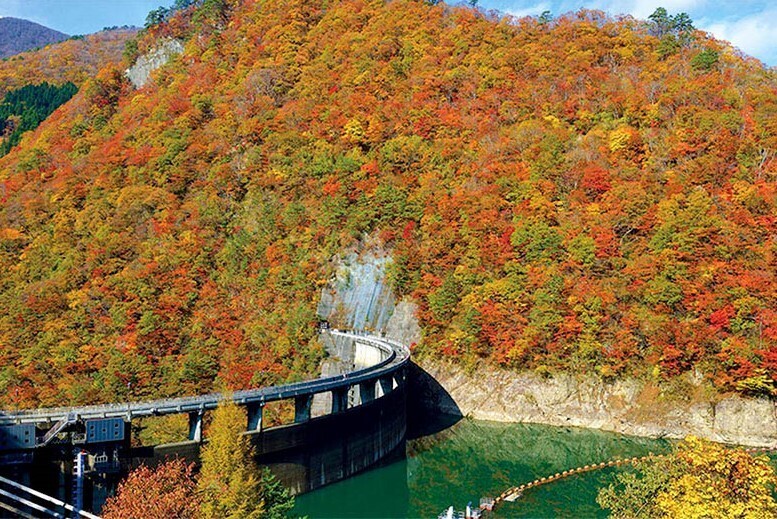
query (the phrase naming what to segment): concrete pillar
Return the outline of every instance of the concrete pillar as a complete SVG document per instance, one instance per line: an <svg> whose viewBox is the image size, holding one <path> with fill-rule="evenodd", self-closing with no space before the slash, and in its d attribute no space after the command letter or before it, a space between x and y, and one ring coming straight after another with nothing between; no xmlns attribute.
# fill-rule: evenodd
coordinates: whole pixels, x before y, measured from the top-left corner
<svg viewBox="0 0 777 519"><path fill-rule="evenodd" d="M300 423L308 421L310 418L310 414L312 399L312 395L304 395L295 397L295 416L294 423Z"/></svg>
<svg viewBox="0 0 777 519"><path fill-rule="evenodd" d="M333 414L338 413L344 411L348 408L348 393L350 388L347 386L338 389L332 390L332 404L331 413Z"/></svg>
<svg viewBox="0 0 777 519"><path fill-rule="evenodd" d="M254 403L250 404L247 404L247 432L261 432L263 427L262 423L264 403Z"/></svg>
<svg viewBox="0 0 777 519"><path fill-rule="evenodd" d="M375 381L373 380L363 382L359 383L359 388L360 404L364 404L369 402L375 399Z"/></svg>
<svg viewBox="0 0 777 519"><path fill-rule="evenodd" d="M203 412L201 411L189 412L189 440L198 442L198 443L202 441L202 426Z"/></svg>
<svg viewBox="0 0 777 519"><path fill-rule="evenodd" d="M388 376L383 376L378 379L378 398L385 395L392 391L393 387L393 379L390 375Z"/></svg>

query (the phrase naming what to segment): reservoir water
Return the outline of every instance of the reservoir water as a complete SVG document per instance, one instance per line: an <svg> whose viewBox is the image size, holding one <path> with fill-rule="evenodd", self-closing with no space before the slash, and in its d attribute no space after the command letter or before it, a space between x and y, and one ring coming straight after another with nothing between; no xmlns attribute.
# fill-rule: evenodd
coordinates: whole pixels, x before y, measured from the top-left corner
<svg viewBox="0 0 777 519"><path fill-rule="evenodd" d="M508 488L575 467L620 458L667 452L671 447L670 441L645 439L589 430L525 424L507 424L464 419L441 432L421 436L408 441L405 458L347 480L298 497L293 514L314 518L358 518L383 517L436 518L441 511L451 505L461 511L470 500L476 506L482 496L496 496ZM579 518L608 516L595 502L598 489L610 483L617 469L605 469L571 477L529 491L518 501L502 505L491 517L569 517Z"/></svg>
<svg viewBox="0 0 777 519"><path fill-rule="evenodd" d="M461 511L470 501L476 506L482 496L494 497L509 488L570 469L613 459L664 453L672 448L668 440L654 440L584 429L524 424L513 424L440 417L420 427L412 426L404 453L399 453L393 461L343 481L297 497L291 517L328 518L434 518L451 504ZM516 502L503 504L489 517L570 518L577 519L607 517L606 511L600 509L595 500L598 489L611 483L618 469L608 468L574 476L529 490ZM0 471L2 475L67 501L70 486L54 464L32 466L16 466ZM87 501L99 506L115 485L115 475L88 486ZM777 455L772 455L773 465L777 469Z"/></svg>

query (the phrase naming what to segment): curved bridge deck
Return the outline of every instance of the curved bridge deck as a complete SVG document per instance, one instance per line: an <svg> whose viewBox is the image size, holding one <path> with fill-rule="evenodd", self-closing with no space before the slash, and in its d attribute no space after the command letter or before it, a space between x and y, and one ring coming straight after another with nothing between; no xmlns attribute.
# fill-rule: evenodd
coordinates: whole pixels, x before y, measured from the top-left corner
<svg viewBox="0 0 777 519"><path fill-rule="evenodd" d="M256 430L262 417L256 415L266 403L294 398L298 412L296 422L309 420L309 406L313 395L328 392L339 395L356 385L371 386L373 396L378 383L382 395L404 381L404 368L409 361L410 353L406 347L389 339L348 331L329 330L324 332L336 337L350 338L358 343L375 348L380 351L381 359L377 364L341 375L277 386L232 392L231 398L236 404L249 407L249 430ZM36 440L35 445L44 445L54 437L76 424L90 420L120 418L127 423L135 418L186 413L193 416L216 408L225 397L222 393L211 393L197 396L161 399L146 401L72 407L46 408L16 411L0 410L0 426L31 424L50 427L47 433ZM332 413L344 410L349 405L334 398Z"/></svg>
<svg viewBox="0 0 777 519"><path fill-rule="evenodd" d="M256 449L257 458L272 470L293 493L303 492L350 476L389 456L404 444L406 429L406 377L410 354L407 348L389 339L352 331L323 330L341 347L353 352L352 366L366 366L343 374L283 385L239 391L230 394L212 393L188 397L158 399L147 401L13 411L0 411L0 463L26 464L53 461L67 467L75 449L83 459L83 479L91 473L110 473L125 469L134 463L160 460L169 455L196 455L202 438L203 415L228 398L247 409L247 432ZM130 448L130 424L133 419L174 414L189 414L189 442L151 447ZM265 429L262 425L263 407L269 402L291 400L294 404L294 423ZM31 499L14 495L23 487L0 490L0 508L21 510L23 505L38 512L57 506L70 507L62 502L37 503ZM83 497L83 488L72 494L73 503L80 503ZM317 398L317 409L312 405L316 394L324 398ZM35 499L53 499L39 493ZM74 475L71 482L80 481Z"/></svg>

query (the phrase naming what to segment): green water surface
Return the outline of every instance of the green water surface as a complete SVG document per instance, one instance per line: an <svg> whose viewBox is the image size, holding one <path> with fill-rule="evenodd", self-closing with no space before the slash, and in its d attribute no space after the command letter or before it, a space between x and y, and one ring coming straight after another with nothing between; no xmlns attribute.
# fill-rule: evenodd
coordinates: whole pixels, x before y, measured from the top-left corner
<svg viewBox="0 0 777 519"><path fill-rule="evenodd" d="M366 518L385 517L436 518L441 511L451 505L462 511L469 500L476 506L482 496L496 496L508 488L575 467L619 458L666 452L671 448L668 441L646 439L582 429L523 424L507 424L464 419L444 431L408 441L406 458L297 498L294 515L316 518ZM506 503L489 517L582 518L608 516L595 502L598 489L610 483L617 469L605 469L571 477L529 491L515 503Z"/></svg>

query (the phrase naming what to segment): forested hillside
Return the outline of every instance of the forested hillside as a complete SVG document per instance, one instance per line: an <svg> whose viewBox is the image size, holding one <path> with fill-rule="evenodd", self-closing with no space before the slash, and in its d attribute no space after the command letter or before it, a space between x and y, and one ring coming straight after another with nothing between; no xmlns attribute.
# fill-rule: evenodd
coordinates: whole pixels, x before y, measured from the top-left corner
<svg viewBox="0 0 777 519"><path fill-rule="evenodd" d="M10 17L0 17L0 58L5 58L15 54L62 41L68 38L68 35L33 22L26 20Z"/></svg>
<svg viewBox="0 0 777 519"><path fill-rule="evenodd" d="M61 86L49 85L46 81L38 85L28 85L19 89L7 92L0 105L0 156L7 154L19 141L23 133L34 129L56 109L71 98L77 91L77 87L72 83L68 82Z"/></svg>
<svg viewBox="0 0 777 519"><path fill-rule="evenodd" d="M100 69L109 63L121 61L126 42L138 32L134 29L120 29L106 30L88 36L72 38L35 51L25 52L0 61L0 97L4 96L7 91L45 82L58 85L71 82L79 86L89 77L94 77Z"/></svg>
<svg viewBox="0 0 777 519"><path fill-rule="evenodd" d="M0 285L0 405L17 406L108 400L203 391L221 383L235 388L280 382L313 373L321 352L315 341L315 309L320 290L331 274L331 258L367 234L378 234L395 256L390 276L398 293L416 300L424 336L419 352L549 373L556 370L668 379L695 369L721 390L772 394L777 378L777 79L774 72L693 28L688 18L659 13L650 20L613 19L594 11L525 19L418 1L205 0L158 19L128 50L131 59L170 37L184 41L185 52L154 73L151 84L134 91L117 65L105 68L0 162Z"/></svg>

